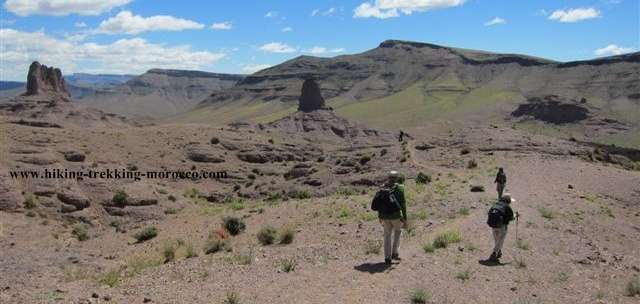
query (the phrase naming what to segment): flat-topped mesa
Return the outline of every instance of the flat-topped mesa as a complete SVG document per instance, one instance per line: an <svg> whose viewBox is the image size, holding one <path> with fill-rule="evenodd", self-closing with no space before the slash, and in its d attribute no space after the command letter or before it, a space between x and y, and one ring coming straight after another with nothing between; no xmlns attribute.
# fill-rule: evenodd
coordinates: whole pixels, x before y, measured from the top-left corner
<svg viewBox="0 0 640 304"><path fill-rule="evenodd" d="M325 101L318 86L314 80L310 79L306 79L303 84L299 101L299 105L298 110L304 112L310 112L321 109L328 109L325 105Z"/></svg>
<svg viewBox="0 0 640 304"><path fill-rule="evenodd" d="M43 65L36 61L35 61L30 65L27 80L27 90L24 95L29 96L46 94L47 95L55 95L61 97L67 101L70 101L70 95L65 85L60 69Z"/></svg>

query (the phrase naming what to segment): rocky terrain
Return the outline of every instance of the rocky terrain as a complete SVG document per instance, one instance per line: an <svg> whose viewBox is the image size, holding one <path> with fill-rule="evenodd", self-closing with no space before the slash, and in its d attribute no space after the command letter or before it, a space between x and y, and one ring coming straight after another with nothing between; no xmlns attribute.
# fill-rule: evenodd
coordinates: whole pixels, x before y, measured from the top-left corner
<svg viewBox="0 0 640 304"><path fill-rule="evenodd" d="M402 130L410 134L399 142L397 129L376 128L343 117L324 100L323 79L310 74L297 93L296 111L265 123L240 122L224 125L198 124L145 124L72 103L60 72L34 63L28 78L30 91L0 106L0 244L3 251L0 267L0 303L233 303L234 297L241 303L411 303L419 290L428 295L427 303L635 303L638 299L631 294L640 274L640 154L638 150L535 134L514 128L511 122L475 124L472 128L438 121ZM406 178L410 225L403 235L400 262L388 267L383 264L380 244L382 228L368 205L390 169L400 171ZM493 179L498 166L506 168L509 190L517 200L514 207L521 215L517 228L511 226L501 264L486 264L491 245L490 232L485 223L486 211L495 198ZM577 119L595 123L605 118L582 101L548 95L540 99L532 98L513 110L513 120L539 119L565 125ZM131 175L123 178L38 178L12 177L11 172L42 172L46 170L59 172L118 171ZM223 172L215 178L152 178L147 172ZM490 54L476 54L475 60L505 61ZM443 244L433 241L439 237L449 241ZM571 117L554 113L567 110Z"/></svg>

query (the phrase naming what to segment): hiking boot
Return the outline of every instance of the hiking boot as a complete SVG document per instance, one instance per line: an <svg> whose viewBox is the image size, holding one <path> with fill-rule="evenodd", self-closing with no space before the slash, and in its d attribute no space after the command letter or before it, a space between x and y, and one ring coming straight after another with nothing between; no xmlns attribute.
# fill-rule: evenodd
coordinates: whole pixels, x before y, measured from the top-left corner
<svg viewBox="0 0 640 304"><path fill-rule="evenodd" d="M496 256L496 259L500 259L502 257L502 253L501 250L499 251L498 252Z"/></svg>
<svg viewBox="0 0 640 304"><path fill-rule="evenodd" d="M497 262L499 261L499 257L498 256L494 251L489 258L488 260L491 262Z"/></svg>
<svg viewBox="0 0 640 304"><path fill-rule="evenodd" d="M400 258L398 253L394 253L396 254L392 254L392 259L394 260L401 261L402 259Z"/></svg>
<svg viewBox="0 0 640 304"><path fill-rule="evenodd" d="M392 264L392 260L390 259L385 259L385 264L387 265L391 265Z"/></svg>

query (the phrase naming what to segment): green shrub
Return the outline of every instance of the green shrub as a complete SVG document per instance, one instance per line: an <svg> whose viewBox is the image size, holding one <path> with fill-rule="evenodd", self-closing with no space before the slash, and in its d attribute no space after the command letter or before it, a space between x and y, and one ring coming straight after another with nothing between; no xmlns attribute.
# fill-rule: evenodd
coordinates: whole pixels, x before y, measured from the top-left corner
<svg viewBox="0 0 640 304"><path fill-rule="evenodd" d="M33 195L28 195L25 200L24 203L24 208L27 209L32 209L36 207L36 201Z"/></svg>
<svg viewBox="0 0 640 304"><path fill-rule="evenodd" d="M418 184L427 184L431 182L431 176L422 172L419 172L416 177L415 182Z"/></svg>
<svg viewBox="0 0 640 304"><path fill-rule="evenodd" d="M175 202L177 200L175 196L173 195L168 195L168 197L167 197L169 201Z"/></svg>
<svg viewBox="0 0 640 304"><path fill-rule="evenodd" d="M193 245L194 244L188 243L185 248L185 256L186 258L190 258L197 257L198 255Z"/></svg>
<svg viewBox="0 0 640 304"><path fill-rule="evenodd" d="M462 215L464 216L469 215L470 212L468 207L463 207L459 209L458 210L458 214Z"/></svg>
<svg viewBox="0 0 640 304"><path fill-rule="evenodd" d="M423 289L416 289L411 292L410 299L412 304L425 304L431 297L431 295Z"/></svg>
<svg viewBox="0 0 640 304"><path fill-rule="evenodd" d="M165 209L164 212L167 216L168 215L177 214L178 212L178 210L174 208L170 208L172 207Z"/></svg>
<svg viewBox="0 0 640 304"><path fill-rule="evenodd" d="M462 241L462 237L459 231L447 231L440 234L434 239L433 243L433 247L436 248L445 248L450 244L457 243L461 241Z"/></svg>
<svg viewBox="0 0 640 304"><path fill-rule="evenodd" d="M121 190L115 192L112 198L112 202L119 206L124 206L128 197L128 195L125 191Z"/></svg>
<svg viewBox="0 0 640 304"><path fill-rule="evenodd" d="M291 192L288 196L294 199L308 199L312 197L310 191L307 189L303 189L305 190L299 190Z"/></svg>
<svg viewBox="0 0 640 304"><path fill-rule="evenodd" d="M231 292L227 292L225 296L225 300L222 302L225 304L239 304L240 302L240 297L238 293L233 291Z"/></svg>
<svg viewBox="0 0 640 304"><path fill-rule="evenodd" d="M277 236L277 230L271 226L267 225L268 226L265 226L258 232L257 237L258 241L263 245L268 245L273 244Z"/></svg>
<svg viewBox="0 0 640 304"><path fill-rule="evenodd" d="M640 277L636 276L635 275L627 284L625 290L627 296L640 296Z"/></svg>
<svg viewBox="0 0 640 304"><path fill-rule="evenodd" d="M223 220L223 227L232 235L237 235L244 231L246 229L246 225L242 219L237 217L230 216L228 217L224 217Z"/></svg>
<svg viewBox="0 0 640 304"><path fill-rule="evenodd" d="M423 249L425 253L431 253L435 251L435 248L433 244L431 243L427 243L423 245Z"/></svg>
<svg viewBox="0 0 640 304"><path fill-rule="evenodd" d="M120 283L121 279L121 275L122 275L120 270L112 270L105 273L103 273L97 276L97 282L101 285L105 285L110 287L114 287L118 285Z"/></svg>
<svg viewBox="0 0 640 304"><path fill-rule="evenodd" d="M517 248L524 250L528 250L530 248L529 243L529 242L523 239L518 239L517 238L516 243Z"/></svg>
<svg viewBox="0 0 640 304"><path fill-rule="evenodd" d="M149 240L157 236L158 232L157 228L154 226L149 226L134 234L133 236L137 241L139 243Z"/></svg>
<svg viewBox="0 0 640 304"><path fill-rule="evenodd" d="M228 249L229 246L227 241L223 239L216 235L211 235L207 240L205 243L204 248L204 253L207 254L211 254L224 250Z"/></svg>
<svg viewBox="0 0 640 304"><path fill-rule="evenodd" d="M543 218L550 219L550 220L556 218L556 214L555 211L549 208L544 207L540 207L538 210L540 214Z"/></svg>
<svg viewBox="0 0 640 304"><path fill-rule="evenodd" d="M291 244L293 241L294 240L296 231L294 229L288 228L284 228L280 233L280 238L279 243L282 244Z"/></svg>
<svg viewBox="0 0 640 304"><path fill-rule="evenodd" d="M465 270L465 271L458 272L456 275L456 278L462 280L462 281L466 281L470 279L471 275L470 271L469 270Z"/></svg>
<svg viewBox="0 0 640 304"><path fill-rule="evenodd" d="M297 265L297 263L295 259L291 258L292 259L281 259L279 263L280 265L280 270L287 273L290 272L295 271L295 269Z"/></svg>
<svg viewBox="0 0 640 304"><path fill-rule="evenodd" d="M525 268L527 267L526 260L525 262L524 258L520 257L521 258L516 258L514 259L516 268Z"/></svg>
<svg viewBox="0 0 640 304"><path fill-rule="evenodd" d="M86 228L85 225L81 224L77 224L73 226L72 231L72 235L78 239L80 241L85 241L89 239L89 236Z"/></svg>
<svg viewBox="0 0 640 304"><path fill-rule="evenodd" d="M174 261L175 259L176 246L171 242L166 242L164 245L163 249L162 254L164 258L164 263L168 263Z"/></svg>

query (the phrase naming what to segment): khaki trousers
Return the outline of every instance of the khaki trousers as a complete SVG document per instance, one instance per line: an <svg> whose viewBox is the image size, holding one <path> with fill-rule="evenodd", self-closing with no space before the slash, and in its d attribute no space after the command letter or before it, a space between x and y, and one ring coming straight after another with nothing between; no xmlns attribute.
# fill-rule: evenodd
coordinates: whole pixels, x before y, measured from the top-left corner
<svg viewBox="0 0 640 304"><path fill-rule="evenodd" d="M391 259L392 254L398 254L401 231L403 224L400 219L395 219L393 220L381 220L384 229L384 253L385 259Z"/></svg>
<svg viewBox="0 0 640 304"><path fill-rule="evenodd" d="M493 228L494 246L493 252L497 254L502 249L507 233L507 227L506 225L498 228Z"/></svg>

